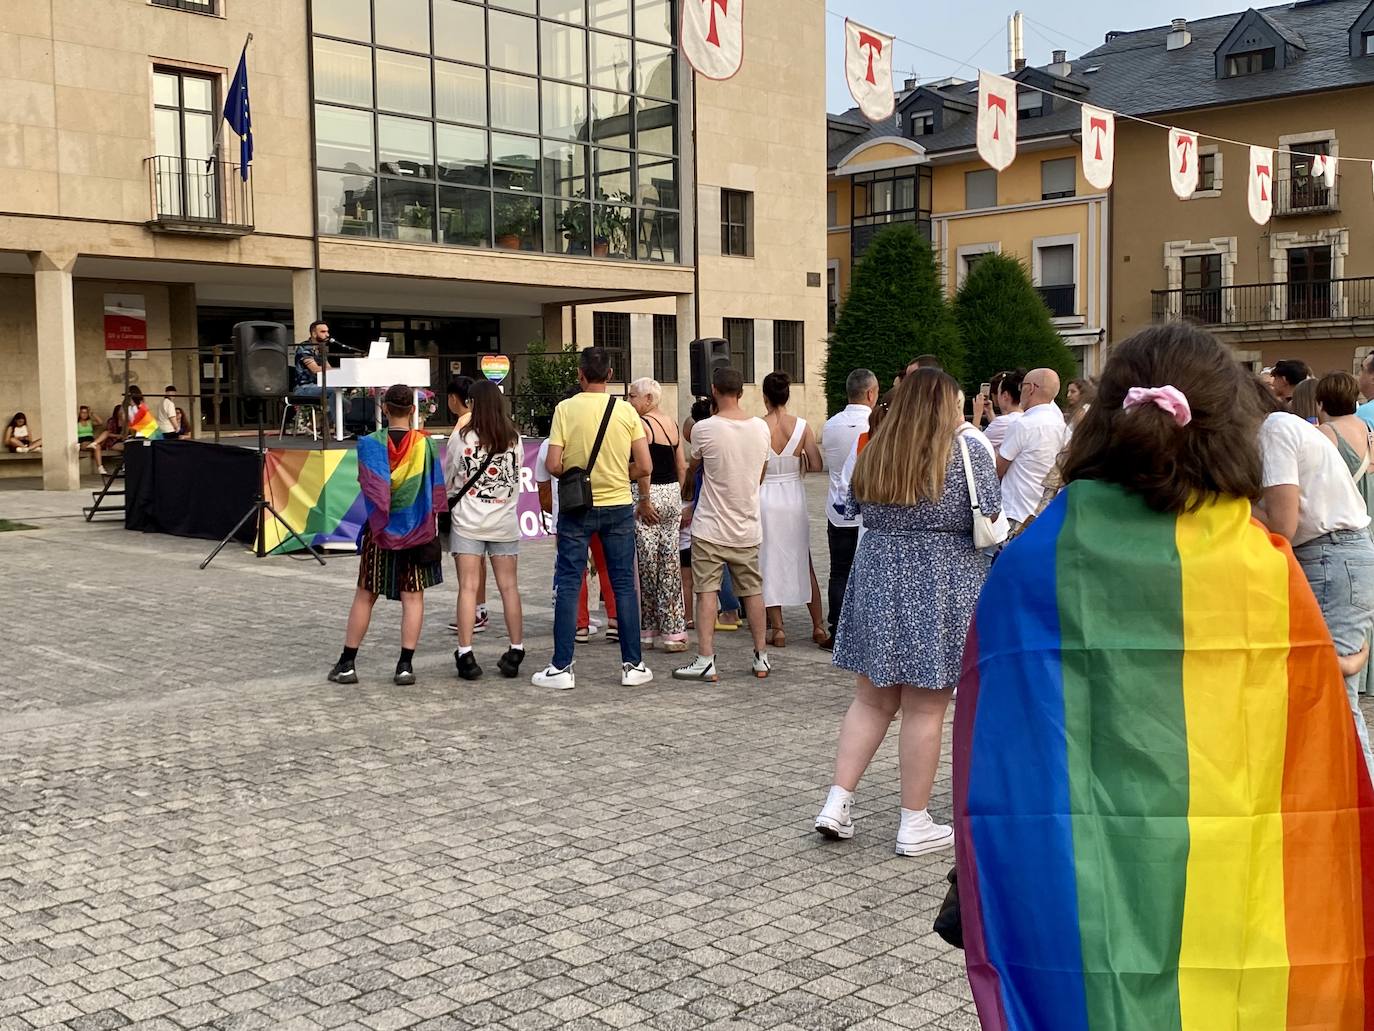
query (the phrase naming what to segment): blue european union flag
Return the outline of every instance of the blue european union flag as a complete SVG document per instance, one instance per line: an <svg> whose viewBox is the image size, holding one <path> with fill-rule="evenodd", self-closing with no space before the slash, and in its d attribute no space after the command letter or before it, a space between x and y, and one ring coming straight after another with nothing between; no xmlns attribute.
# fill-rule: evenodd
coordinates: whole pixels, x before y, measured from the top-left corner
<svg viewBox="0 0 1374 1031"><path fill-rule="evenodd" d="M253 146L245 46L237 70L229 88L224 111L224 117L232 129L241 137L240 154L240 172L242 180L247 181L253 154Z"/></svg>

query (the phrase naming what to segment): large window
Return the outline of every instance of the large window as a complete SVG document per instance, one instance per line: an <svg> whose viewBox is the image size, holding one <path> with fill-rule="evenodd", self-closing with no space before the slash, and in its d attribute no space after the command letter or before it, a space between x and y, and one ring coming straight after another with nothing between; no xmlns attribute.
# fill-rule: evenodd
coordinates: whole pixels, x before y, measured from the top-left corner
<svg viewBox="0 0 1374 1031"><path fill-rule="evenodd" d="M752 255L751 222L752 194L741 191L721 189L721 254L728 256L748 256Z"/></svg>
<svg viewBox="0 0 1374 1031"><path fill-rule="evenodd" d="M1315 246L1311 247L1292 248L1287 251L1288 265L1288 318L1293 319L1324 319L1332 317L1331 298L1332 256L1331 246Z"/></svg>
<svg viewBox="0 0 1374 1031"><path fill-rule="evenodd" d="M965 190L966 194L965 207L970 210L997 207L998 172L993 169L982 169L965 173Z"/></svg>
<svg viewBox="0 0 1374 1031"><path fill-rule="evenodd" d="M1042 297L1053 316L1058 318L1069 317L1075 315L1076 293L1075 247L1071 244L1056 244L1038 248L1039 282L1038 287Z"/></svg>
<svg viewBox="0 0 1374 1031"><path fill-rule="evenodd" d="M674 316L655 314L653 318L653 354L654 378L661 384L676 383L678 379L677 368L677 321Z"/></svg>
<svg viewBox="0 0 1374 1031"><path fill-rule="evenodd" d="M794 384L804 382L805 363L804 348L804 323L800 321L786 320L776 320L773 324L773 343L774 369L786 373Z"/></svg>
<svg viewBox="0 0 1374 1031"><path fill-rule="evenodd" d="M170 68L155 68L154 73L154 131L156 155L155 185L159 215L196 219L215 220L219 210L219 191L213 158L216 117L215 79L207 76Z"/></svg>
<svg viewBox="0 0 1374 1031"><path fill-rule="evenodd" d="M1222 254L1205 254L1184 256L1181 263L1183 292L1182 301L1182 313L1185 317L1207 324L1221 323L1222 307Z"/></svg>
<svg viewBox="0 0 1374 1031"><path fill-rule="evenodd" d="M855 174L851 178L851 213L853 256L861 255L878 231L892 223L914 223L918 231L926 240L930 239L932 183L930 166L918 166Z"/></svg>
<svg viewBox="0 0 1374 1031"><path fill-rule="evenodd" d="M1216 151L1198 154L1198 192L1217 190L1217 178L1219 155Z"/></svg>
<svg viewBox="0 0 1374 1031"><path fill-rule="evenodd" d="M619 382L628 382L631 326L631 317L629 313L606 312L595 312L593 316L593 344L605 350L612 369L612 378Z"/></svg>
<svg viewBox="0 0 1374 1031"><path fill-rule="evenodd" d="M723 322L723 334L729 345L731 367L738 371L746 383L754 383L754 323L753 319L725 318Z"/></svg>
<svg viewBox="0 0 1374 1031"><path fill-rule="evenodd" d="M674 0L504 0L491 5L465 0L312 0L317 168L321 233L632 260L674 262L680 261L680 206Z"/></svg>

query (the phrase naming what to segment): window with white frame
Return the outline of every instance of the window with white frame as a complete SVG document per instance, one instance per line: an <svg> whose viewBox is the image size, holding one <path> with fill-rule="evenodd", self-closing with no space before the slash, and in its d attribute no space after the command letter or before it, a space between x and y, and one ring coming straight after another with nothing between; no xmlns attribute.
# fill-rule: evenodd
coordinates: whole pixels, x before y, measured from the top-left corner
<svg viewBox="0 0 1374 1031"><path fill-rule="evenodd" d="M1056 243L1036 247L1037 284L1040 294L1054 318L1068 318L1076 315L1076 247L1071 243Z"/></svg>

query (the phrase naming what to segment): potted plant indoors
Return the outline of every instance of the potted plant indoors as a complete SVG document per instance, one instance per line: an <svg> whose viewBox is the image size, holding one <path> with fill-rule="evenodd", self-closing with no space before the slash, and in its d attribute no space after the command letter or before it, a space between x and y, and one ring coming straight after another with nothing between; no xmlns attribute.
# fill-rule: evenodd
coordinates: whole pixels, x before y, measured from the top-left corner
<svg viewBox="0 0 1374 1031"><path fill-rule="evenodd" d="M568 243L567 253L580 254L588 254L589 212L588 206L583 200L569 203L563 208L558 224Z"/></svg>
<svg viewBox="0 0 1374 1031"><path fill-rule="evenodd" d="M403 211L401 220L397 227L398 239L410 242L432 242L433 236L432 230L433 210L423 205L407 205Z"/></svg>
<svg viewBox="0 0 1374 1031"><path fill-rule="evenodd" d="M628 228L630 217L624 205L629 205L630 199L627 194L616 192L608 195L602 194L597 198L603 202L595 207L593 218L593 254L598 257L604 257L612 253L623 255L628 252Z"/></svg>
<svg viewBox="0 0 1374 1031"><path fill-rule="evenodd" d="M515 250L522 249L522 241L539 222L539 210L536 201L528 198L518 197L498 205L495 229L496 247Z"/></svg>

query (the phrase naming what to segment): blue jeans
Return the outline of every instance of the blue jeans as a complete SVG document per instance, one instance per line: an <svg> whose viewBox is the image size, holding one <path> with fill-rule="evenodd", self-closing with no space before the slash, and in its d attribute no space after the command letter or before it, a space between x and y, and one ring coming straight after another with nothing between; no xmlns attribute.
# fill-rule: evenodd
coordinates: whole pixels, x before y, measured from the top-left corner
<svg viewBox="0 0 1374 1031"><path fill-rule="evenodd" d="M555 607L554 630L555 644L552 665L559 669L569 668L574 657L578 602L583 575L587 568L589 540L593 533L600 535L606 558L607 570L615 597L622 662L637 666L641 662L640 611L635 579L637 547L634 505L595 507L576 515L560 511L557 532L554 597Z"/></svg>
<svg viewBox="0 0 1374 1031"><path fill-rule="evenodd" d="M718 607L720 612L731 612L740 613L740 602L733 592L732 583L728 564L723 571L723 579L718 595Z"/></svg>
<svg viewBox="0 0 1374 1031"><path fill-rule="evenodd" d="M289 392L291 396L319 399L330 407L331 419L333 414L332 409L333 399L341 390L332 388L328 391L329 397L326 403L323 398L323 389L317 384L302 384Z"/></svg>
<svg viewBox="0 0 1374 1031"><path fill-rule="evenodd" d="M1332 532L1293 548L1294 552L1311 586L1339 655L1345 656L1355 654L1363 647L1374 623L1374 544L1366 530L1342 530ZM1363 674L1356 674L1346 679L1347 695L1367 765L1374 773L1374 763L1367 726L1359 705L1358 687Z"/></svg>

